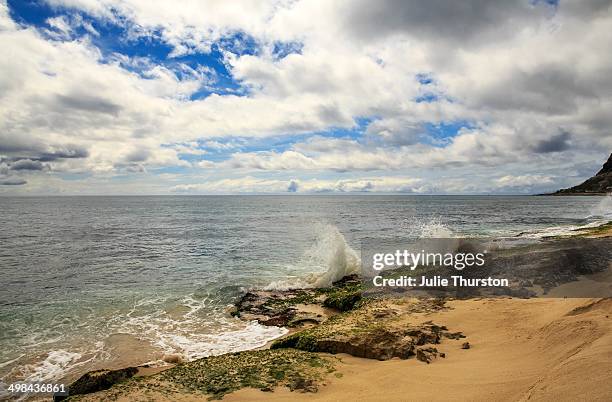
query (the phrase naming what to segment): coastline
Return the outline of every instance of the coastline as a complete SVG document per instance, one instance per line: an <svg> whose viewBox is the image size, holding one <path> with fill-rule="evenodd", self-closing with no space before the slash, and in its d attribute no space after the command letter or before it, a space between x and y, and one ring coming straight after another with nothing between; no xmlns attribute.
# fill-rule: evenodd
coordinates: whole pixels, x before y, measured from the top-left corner
<svg viewBox="0 0 612 402"><path fill-rule="evenodd" d="M604 356L612 356L612 328L610 318L612 303L609 299L511 298L507 297L452 300L425 303L415 299L365 301L355 298L356 284L350 280L322 290L297 289L291 292L267 292L245 304L248 294L237 304L238 315L244 319L290 327L286 335L253 351L233 353L155 369L140 368L135 377L121 382L105 391L77 396L77 400L96 400L110 398L121 400L204 400L211 397L228 400L295 399L338 400L342 398L380 400L409 394L417 399L448 400L456 393L466 400L551 400L556 391L561 396L573 395L577 397L596 385L601 392L588 399L603 400L612 390L604 385L603 375L610 375L611 368ZM599 226L580 230L569 236L584 237L612 237L612 222ZM204 361L209 372L225 366L216 377L197 382ZM360 344L347 340L346 334L356 330L364 341ZM566 383L573 374L581 380L581 385L568 390ZM240 374L241 367L256 372L260 381ZM486 361L494 356L501 364L492 368ZM279 365L284 367L282 375L268 375ZM248 362L252 359L259 361L257 371ZM559 373L559 378L546 373L547 369ZM227 371L227 360L232 360L233 370ZM309 359L316 359L316 366L310 366ZM434 392L427 384L436 384ZM311 343L322 338L325 342Z"/></svg>
<svg viewBox="0 0 612 402"><path fill-rule="evenodd" d="M561 192L556 192L554 193L535 194L535 196L606 196L610 194L609 192L569 192L565 193Z"/></svg>

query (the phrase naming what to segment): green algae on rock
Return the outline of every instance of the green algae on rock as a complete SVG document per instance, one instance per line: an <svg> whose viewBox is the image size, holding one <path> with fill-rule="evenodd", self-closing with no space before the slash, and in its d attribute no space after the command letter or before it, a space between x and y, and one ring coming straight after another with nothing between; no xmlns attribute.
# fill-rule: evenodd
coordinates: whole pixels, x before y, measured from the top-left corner
<svg viewBox="0 0 612 402"><path fill-rule="evenodd" d="M335 371L334 364L337 359L295 349L282 349L280 350L260 350L239 352L209 357L181 364L152 376L135 378L121 383L101 393L76 396L77 400L115 400L126 395L139 400L155 400L160 396L172 400L173 396L190 394L219 400L225 395L243 388L253 388L265 391L272 391L275 387L284 386L292 391L307 392L316 392L326 376Z"/></svg>
<svg viewBox="0 0 612 402"><path fill-rule="evenodd" d="M318 326L307 329L278 340L272 344L271 349L293 348L312 352L345 353L358 357L382 360L386 360L396 357L404 359L416 356L421 360L428 362L438 354L436 348L422 346L439 344L443 337L454 339L464 336L460 333L449 333L446 327L437 325L431 322L408 325L401 319L401 314L381 300L370 300L349 312L340 314L332 317ZM426 308L439 309L445 308L436 300L432 300L432 304ZM414 303L422 306L425 301L419 301Z"/></svg>

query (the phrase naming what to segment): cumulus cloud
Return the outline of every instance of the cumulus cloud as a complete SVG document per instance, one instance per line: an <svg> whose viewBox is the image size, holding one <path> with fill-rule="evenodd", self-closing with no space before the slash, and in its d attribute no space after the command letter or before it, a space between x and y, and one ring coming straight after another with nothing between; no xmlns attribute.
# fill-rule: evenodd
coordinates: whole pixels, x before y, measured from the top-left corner
<svg viewBox="0 0 612 402"><path fill-rule="evenodd" d="M525 174L527 175L507 175L494 180L494 189L500 192L521 193L540 193L554 191L558 186L554 186L557 184L558 178L550 176Z"/></svg>
<svg viewBox="0 0 612 402"><path fill-rule="evenodd" d="M0 162L24 177L31 189L60 171L100 176L150 173L165 167L186 169L185 181L203 169L215 177L207 191L223 191L222 187L281 192L356 189L360 191L404 191L400 185L385 187L370 172L429 177L416 191L437 191L443 178L462 168L481 173L491 189L553 185L542 180L554 169L570 172L600 165L612 147L612 51L612 14L609 1L555 2L519 0L489 2L403 1L276 1L151 3L138 0L45 0L59 13L37 27L13 20L5 0L0 0L0 47L11 56L0 59ZM164 43L172 50L166 61L109 51L95 44L103 32L95 29L92 20L121 32L120 43ZM261 178L236 184L235 170L259 173L289 172L295 181ZM195 65L180 56L206 54L227 70L227 78L208 65ZM298 138L280 148L251 147L259 138ZM316 171L336 175L336 180L317 183L303 179ZM445 181L448 188L471 191L470 181ZM466 121L465 127L449 133L439 128ZM233 81L226 91L214 91L225 80ZM203 190L202 183L177 185ZM337 183L352 173L354 182ZM524 177L540 177L539 185ZM179 189L168 181L165 188Z"/></svg>
<svg viewBox="0 0 612 402"><path fill-rule="evenodd" d="M240 178L224 179L195 184L177 185L171 191L182 193L243 193L247 192L268 193L282 193L287 192L294 193L298 192L302 193L355 192L406 192L410 193L425 191L420 187L421 180L414 178L390 177L377 177L354 179L330 180L311 179L307 180L291 179L287 180L258 178L250 176Z"/></svg>

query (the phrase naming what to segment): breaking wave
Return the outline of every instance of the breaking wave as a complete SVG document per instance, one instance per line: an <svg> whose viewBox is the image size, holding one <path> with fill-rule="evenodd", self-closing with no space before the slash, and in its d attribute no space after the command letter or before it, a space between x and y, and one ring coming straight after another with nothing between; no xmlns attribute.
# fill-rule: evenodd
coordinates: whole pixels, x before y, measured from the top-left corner
<svg viewBox="0 0 612 402"><path fill-rule="evenodd" d="M350 247L344 236L336 226L329 224L320 224L316 226L316 239L314 243L304 254L303 259L299 264L307 266L311 271L315 268L319 268L318 272L311 273L302 278L298 278L287 280L275 281L264 288L267 290L281 290L301 288L326 287L346 276L352 274L356 273L360 270L361 261L357 252Z"/></svg>
<svg viewBox="0 0 612 402"><path fill-rule="evenodd" d="M440 218L434 218L429 221L417 224L417 230L418 238L451 238L455 237L455 233L449 228L442 223Z"/></svg>
<svg viewBox="0 0 612 402"><path fill-rule="evenodd" d="M595 219L600 218L606 219L608 221L612 220L612 194L608 194L594 207L591 209L590 214L587 218Z"/></svg>

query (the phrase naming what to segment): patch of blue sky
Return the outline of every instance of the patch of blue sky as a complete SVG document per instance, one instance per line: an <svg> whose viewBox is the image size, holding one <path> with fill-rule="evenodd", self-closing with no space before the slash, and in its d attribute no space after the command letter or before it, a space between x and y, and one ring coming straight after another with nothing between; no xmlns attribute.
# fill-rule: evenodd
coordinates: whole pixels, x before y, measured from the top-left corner
<svg viewBox="0 0 612 402"><path fill-rule="evenodd" d="M294 41L286 42L280 42L278 41L273 43L272 54L275 59L278 60L282 59L292 54L302 54L303 48L303 43Z"/></svg>
<svg viewBox="0 0 612 402"><path fill-rule="evenodd" d="M332 138L340 138L358 140L362 138L367 126L376 119L372 117L360 117L355 119L355 125L350 128L331 127L325 130L306 133L288 135L282 135L259 138L237 137L221 137L208 139L221 144L242 144L229 150L233 152L237 148L244 152L255 152L269 150L280 152L290 149L294 144L305 141L311 137L318 136ZM200 147L208 152L222 152L227 150L222 147L217 147L211 148L203 145ZM202 140L202 144L206 142Z"/></svg>
<svg viewBox="0 0 612 402"><path fill-rule="evenodd" d="M439 101L441 99L437 94L431 93L426 93L416 97L414 100L417 103L431 103Z"/></svg>
<svg viewBox="0 0 612 402"><path fill-rule="evenodd" d="M216 47L230 52L238 56L247 55L258 55L261 51L261 47L255 38L243 32L237 31L239 32L234 32L229 35L222 38L216 43Z"/></svg>
<svg viewBox="0 0 612 402"><path fill-rule="evenodd" d="M456 120L456 121L433 123L424 123L423 126L430 140L429 144L433 146L444 147L452 140L452 138L458 135L462 129L472 129L476 127L476 123L466 120Z"/></svg>
<svg viewBox="0 0 612 402"><path fill-rule="evenodd" d="M128 35L129 23L116 23L106 20L97 19L75 11L62 8L49 6L46 2L31 0L27 1L9 0L8 2L11 18L21 24L38 28L43 36L47 29L52 30L47 21L51 18L63 16L69 21L76 15L84 22L91 25L99 35L89 35L89 41L101 51L104 62L119 62L122 68L138 74L143 78L148 78L146 72L149 67L146 63L135 63L115 57L116 53L131 58L144 58L156 65L161 65L175 73L180 80L185 74L184 68L185 64L196 71L204 67L214 72L214 84L202 88L191 95L190 100L202 99L214 93L221 95L230 94L243 95L245 91L238 82L234 80L224 61L224 51L229 51L237 55L256 54L260 51L259 46L253 38L241 32L233 33L212 44L209 52L193 52L170 58L173 48L164 42L161 31L148 32L144 35ZM90 33L81 25L73 25L72 37L77 38Z"/></svg>
<svg viewBox="0 0 612 402"><path fill-rule="evenodd" d="M556 8L559 6L559 0L531 0L530 3L534 5L543 4Z"/></svg>
<svg viewBox="0 0 612 402"><path fill-rule="evenodd" d="M435 83L434 79L432 75L428 73L420 73L415 76L415 77L417 81L419 84L424 85L429 85Z"/></svg>
<svg viewBox="0 0 612 402"><path fill-rule="evenodd" d="M209 52L193 52L171 57L172 48L162 40L161 33L154 33L149 36L142 36L128 41L124 39L125 34L121 27L109 27L109 32L102 32L99 38L93 38L93 42L109 60L114 53L122 54L131 58L142 57L149 59L153 64L162 65L175 73L179 79L183 78L185 65L196 71L204 67L210 71L214 80L212 84L202 88L190 95L190 100L202 99L214 93L219 95L232 94L240 95L244 93L239 82L235 80L224 61L223 46L219 43L212 43ZM137 73L146 79L145 71L136 66L126 63L121 66L126 69ZM237 44L231 44L232 48L236 50Z"/></svg>
<svg viewBox="0 0 612 402"><path fill-rule="evenodd" d="M188 173L192 171L192 168L183 166L163 166L165 167L153 168L147 168L147 170L153 173L158 174L184 174Z"/></svg>
<svg viewBox="0 0 612 402"><path fill-rule="evenodd" d="M45 22L47 19L58 15L58 12L45 3L40 1L32 0L8 0L7 3L9 8L9 12L12 19L21 24L40 26L46 26Z"/></svg>
<svg viewBox="0 0 612 402"><path fill-rule="evenodd" d="M64 172L59 174L59 176L62 180L69 181L77 181L86 179L93 176L93 174L88 172L78 173L70 173Z"/></svg>
<svg viewBox="0 0 612 402"><path fill-rule="evenodd" d="M355 125L349 128L332 128L324 132L319 133L319 135L327 137L342 138L346 138L356 140L358 140L362 138L369 124L378 119L379 118L374 116L366 117L361 116L354 119Z"/></svg>
<svg viewBox="0 0 612 402"><path fill-rule="evenodd" d="M281 135L265 137L243 137L237 136L217 137L202 139L198 140L194 149L198 151L205 151L205 154L195 153L178 153L179 159L192 163L204 160L214 162L220 162L230 159L233 154L237 152L249 153L266 152L272 152L281 153L291 149L296 144L304 142L313 137L320 137L344 139L359 141L363 138L364 133L368 125L377 118L372 117L360 117L355 119L355 125L350 128L343 128L333 127L326 130L314 132L286 135ZM165 144L161 147L174 148L178 145L186 145L184 144Z"/></svg>

